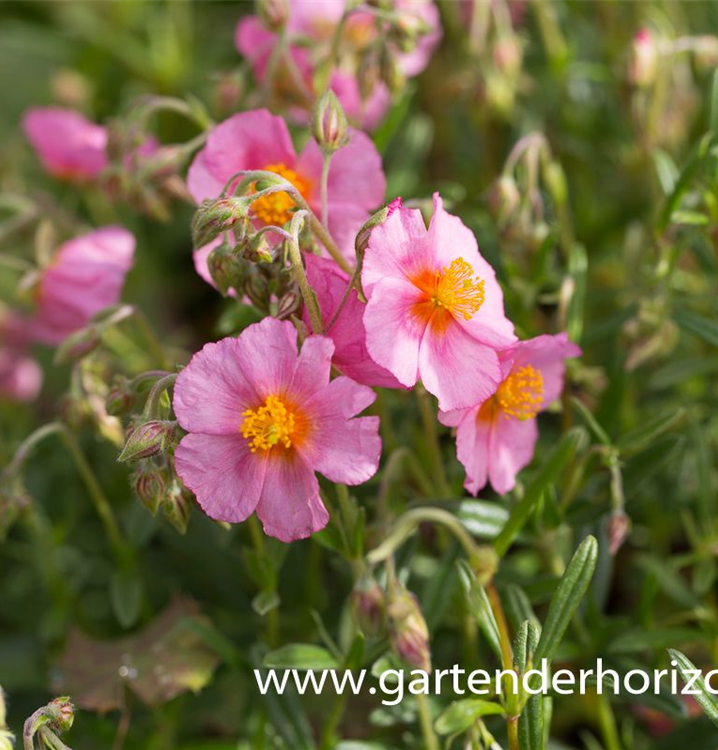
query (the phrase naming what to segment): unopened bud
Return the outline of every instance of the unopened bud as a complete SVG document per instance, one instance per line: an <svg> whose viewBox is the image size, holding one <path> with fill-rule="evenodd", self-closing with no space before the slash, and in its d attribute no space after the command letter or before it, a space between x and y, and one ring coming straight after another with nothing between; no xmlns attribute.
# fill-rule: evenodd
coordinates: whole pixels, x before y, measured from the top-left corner
<svg viewBox="0 0 718 750"><path fill-rule="evenodd" d="M659 52L656 40L652 32L645 28L639 30L634 37L631 48L631 53L628 68L628 80L634 86L641 88L650 87L655 80L658 66Z"/></svg>
<svg viewBox="0 0 718 750"><path fill-rule="evenodd" d="M390 644L396 655L408 664L426 672L431 672L431 658L428 628L416 597L398 583L398 590L391 597L388 602L387 611Z"/></svg>
<svg viewBox="0 0 718 750"><path fill-rule="evenodd" d="M287 0L258 0L257 7L257 12L262 23L269 31L276 32L281 31L286 25L289 15L289 9Z"/></svg>
<svg viewBox="0 0 718 750"><path fill-rule="evenodd" d="M718 37L707 35L701 35L696 40L694 58L696 66L700 71L708 71L712 70L718 66Z"/></svg>
<svg viewBox="0 0 718 750"><path fill-rule="evenodd" d="M281 297L278 304L276 317L281 320L285 320L298 313L301 307L302 301L301 295L294 291L289 291Z"/></svg>
<svg viewBox="0 0 718 750"><path fill-rule="evenodd" d="M628 536L631 526L631 522L629 516L622 510L616 510L609 516L606 529L609 543L609 551L611 556L615 556L623 545Z"/></svg>
<svg viewBox="0 0 718 750"><path fill-rule="evenodd" d="M250 259L265 263L271 263L274 259L273 249L267 238L266 233L261 234L257 233L251 238L247 244L247 249Z"/></svg>
<svg viewBox="0 0 718 750"><path fill-rule="evenodd" d="M383 589L371 576L363 576L356 584L351 595L351 604L355 619L360 630L367 636L377 636L381 634L385 625L386 611L386 597Z"/></svg>
<svg viewBox="0 0 718 750"><path fill-rule="evenodd" d="M91 325L73 333L63 340L56 350L54 360L56 364L62 364L79 360L83 358L97 348L101 341L101 335L99 329L95 326Z"/></svg>
<svg viewBox="0 0 718 750"><path fill-rule="evenodd" d="M161 420L152 420L134 427L128 433L125 445L118 459L120 462L150 458L166 451L172 444L176 435L177 423L173 421Z"/></svg>
<svg viewBox="0 0 718 750"><path fill-rule="evenodd" d="M134 490L138 498L147 509L154 515L156 515L164 498L166 489L165 477L162 468L148 461L147 464L142 464L134 473L132 479Z"/></svg>
<svg viewBox="0 0 718 750"><path fill-rule="evenodd" d="M181 534L185 534L187 529L189 518L193 504L193 500L191 495L181 483L179 479L175 477L172 482L167 492L162 505L163 514L176 530Z"/></svg>
<svg viewBox="0 0 718 750"><path fill-rule="evenodd" d="M481 545L477 550L471 561L472 567L476 575L477 579L483 587L491 582L498 568L499 562L499 558L493 546L489 545Z"/></svg>
<svg viewBox="0 0 718 750"><path fill-rule="evenodd" d="M193 218L191 227L194 247L199 248L206 245L223 233L231 229L241 221L247 218L250 202L246 198L232 197L227 197L214 200L205 200L196 211Z"/></svg>
<svg viewBox="0 0 718 750"><path fill-rule="evenodd" d="M312 134L322 150L326 153L332 153L343 147L347 142L347 133L348 125L346 115L341 104L333 91L327 90L320 98L315 107L312 120Z"/></svg>
<svg viewBox="0 0 718 750"><path fill-rule="evenodd" d="M55 699L48 704L47 711L50 728L61 734L67 731L72 727L74 720L74 706L71 702L69 696L62 696Z"/></svg>
<svg viewBox="0 0 718 750"><path fill-rule="evenodd" d="M13 750L13 746L14 736L8 730L4 729L0 729L0 750Z"/></svg>
<svg viewBox="0 0 718 750"><path fill-rule="evenodd" d="M106 398L106 410L108 415L113 416L122 416L128 414L136 403L136 395L134 391L127 387L127 381L123 379L121 383L116 384L109 392Z"/></svg>
<svg viewBox="0 0 718 750"><path fill-rule="evenodd" d="M234 249L226 243L223 243L211 251L207 260L209 272L217 288L223 296L227 296L230 290L240 290L243 284L244 266Z"/></svg>

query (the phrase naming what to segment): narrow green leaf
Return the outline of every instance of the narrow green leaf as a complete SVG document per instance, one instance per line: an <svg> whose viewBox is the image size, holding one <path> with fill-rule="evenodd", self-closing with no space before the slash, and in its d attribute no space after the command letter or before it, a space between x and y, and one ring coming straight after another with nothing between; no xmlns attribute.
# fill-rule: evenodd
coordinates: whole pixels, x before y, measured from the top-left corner
<svg viewBox="0 0 718 750"><path fill-rule="evenodd" d="M312 644L290 644L267 654L262 662L265 667L279 669L315 670L330 669L339 669L339 663L326 649Z"/></svg>
<svg viewBox="0 0 718 750"><path fill-rule="evenodd" d="M718 700L715 695L709 692L702 676L699 676L693 683L692 689L694 692L693 696L701 707L708 718L718 727ZM672 649L667 649L672 661L677 662L678 668L685 681L689 683L699 671L687 657L679 651Z"/></svg>
<svg viewBox="0 0 718 750"><path fill-rule="evenodd" d="M110 592L110 598L113 611L118 621L123 628L129 628L137 622L139 616L143 590L142 581L136 572L132 570L119 570L114 575L111 581Z"/></svg>
<svg viewBox="0 0 718 750"><path fill-rule="evenodd" d="M544 723L543 696L539 694L529 697L521 713L518 726L520 750L544 750ZM517 634L514 650L517 666L521 672L525 671L531 664L540 639L541 631L540 625L535 620L527 620L522 623Z"/></svg>
<svg viewBox="0 0 718 750"><path fill-rule="evenodd" d="M587 442L587 435L585 429L580 427L574 427L566 433L549 454L543 464L526 489L524 496L514 507L506 524L495 541L494 546L497 553L501 558L506 552L515 538L527 521L537 502L548 485L556 480L562 471L581 446Z"/></svg>
<svg viewBox="0 0 718 750"><path fill-rule="evenodd" d="M508 510L495 502L476 500L465 500L455 505L455 512L458 518L469 532L476 538L487 540L494 540L501 532L510 516Z"/></svg>
<svg viewBox="0 0 718 750"><path fill-rule="evenodd" d="M499 658L502 656L500 642L498 626L489 600L485 590L467 563L463 560L458 563L460 577L465 594L469 610L476 620L490 647Z"/></svg>
<svg viewBox="0 0 718 750"><path fill-rule="evenodd" d="M571 402L574 407L579 413L595 436L603 445L612 445L611 438L599 423L591 411L576 397L572 397Z"/></svg>
<svg viewBox="0 0 718 750"><path fill-rule="evenodd" d="M682 643L698 641L702 637L699 631L683 628L664 628L652 630L633 629L623 633L612 639L608 645L607 652L612 654L629 653L645 650L652 650Z"/></svg>
<svg viewBox="0 0 718 750"><path fill-rule="evenodd" d="M548 612L539 643L534 655L535 662L538 666L544 658L550 663L554 657L564 634L587 589L596 566L598 555L598 545L594 536L588 536L580 545L567 567L549 606Z"/></svg>
<svg viewBox="0 0 718 750"><path fill-rule="evenodd" d="M685 413L683 408L670 410L644 420L639 426L627 432L619 439L617 446L621 455L625 457L639 452L649 447L656 439L669 430L683 418Z"/></svg>
<svg viewBox="0 0 718 750"><path fill-rule="evenodd" d="M718 347L718 323L706 318L699 314L685 309L679 309L674 311L673 318L680 328L693 335L714 346Z"/></svg>
<svg viewBox="0 0 718 750"><path fill-rule="evenodd" d="M568 273L573 283L573 293L571 297L567 313L567 331L570 339L577 342L582 339L584 327L584 320L588 278L588 257L586 249L583 245L575 244L570 251L568 261Z"/></svg>
<svg viewBox="0 0 718 750"><path fill-rule="evenodd" d="M479 717L490 715L501 715L504 711L500 704L480 699L466 699L453 702L437 719L435 723L435 730L441 735L459 734L470 728Z"/></svg>
<svg viewBox="0 0 718 750"><path fill-rule="evenodd" d="M537 623L539 622L534 612L528 597L521 587L514 584L510 584L505 588L504 599L506 613L513 627L517 630L525 620L531 620Z"/></svg>
<svg viewBox="0 0 718 750"><path fill-rule="evenodd" d="M714 73L711 93L710 110L710 120L709 118L710 129L714 135L718 135L718 69Z"/></svg>

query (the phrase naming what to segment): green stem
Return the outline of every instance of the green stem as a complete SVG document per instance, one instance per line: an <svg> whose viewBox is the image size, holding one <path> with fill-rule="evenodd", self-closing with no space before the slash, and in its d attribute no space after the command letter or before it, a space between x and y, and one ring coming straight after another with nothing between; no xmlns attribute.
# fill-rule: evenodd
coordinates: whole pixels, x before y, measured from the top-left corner
<svg viewBox="0 0 718 750"><path fill-rule="evenodd" d="M176 374L168 374L158 380L152 388L147 399L143 413L143 418L149 420L158 418L161 405L161 400L164 394L169 388L173 386L177 376Z"/></svg>
<svg viewBox="0 0 718 750"><path fill-rule="evenodd" d="M446 497L450 496L450 490L444 469L444 465L438 438L436 427L435 417L431 407L429 394L423 387L419 386L416 390L417 398L421 417L424 427L438 491L441 496Z"/></svg>
<svg viewBox="0 0 718 750"><path fill-rule="evenodd" d="M598 719L602 734L606 750L622 750L622 748L617 729L615 719L608 697L604 695L597 695Z"/></svg>
<svg viewBox="0 0 718 750"><path fill-rule="evenodd" d="M314 334L322 335L324 331L324 325L317 300L306 276L298 240L298 234L299 222L303 220L305 215L303 211L295 213L290 226L290 233L293 237L288 242L290 258L295 279L300 289L310 320Z"/></svg>
<svg viewBox="0 0 718 750"><path fill-rule="evenodd" d="M439 740L434 730L428 698L425 694L421 693L415 696L424 743L425 750L440 750L440 745Z"/></svg>
<svg viewBox="0 0 718 750"><path fill-rule="evenodd" d="M261 560L266 557L264 534L256 514L252 514L247 521L253 545L258 556ZM267 624L266 636L268 645L273 649L278 644L279 636L279 632L278 609L275 607L268 611L266 616Z"/></svg>

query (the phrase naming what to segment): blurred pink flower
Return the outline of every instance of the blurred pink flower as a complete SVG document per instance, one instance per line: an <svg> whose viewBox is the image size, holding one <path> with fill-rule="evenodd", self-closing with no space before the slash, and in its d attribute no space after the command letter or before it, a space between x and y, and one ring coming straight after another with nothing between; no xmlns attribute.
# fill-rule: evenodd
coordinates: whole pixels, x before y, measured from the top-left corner
<svg viewBox="0 0 718 750"><path fill-rule="evenodd" d="M435 211L427 231L420 210L402 208L393 211L384 223L373 230L367 246L362 275L363 287L368 296L364 319L369 354L378 364L387 369L404 385L411 387L420 378L428 391L438 397L440 408L447 410L473 406L495 393L501 379L501 370L497 351L515 342L513 326L504 313L502 292L491 267L480 254L473 234L459 219L444 210L439 195L434 195Z"/></svg>
<svg viewBox="0 0 718 750"><path fill-rule="evenodd" d="M332 362L342 373L362 384L375 387L398 388L403 387L390 372L372 360L366 348L366 334L363 321L364 305L359 301L356 290L352 290L351 294L338 317L326 334L334 342L335 348ZM305 257L307 278L316 295L325 325L329 323L338 308L349 282L349 277L331 260L308 254ZM304 321L309 326L309 317L305 308Z"/></svg>
<svg viewBox="0 0 718 750"><path fill-rule="evenodd" d="M0 396L15 401L27 402L36 399L42 383L42 373L38 363L27 354L29 341L27 320L16 314L11 312L1 312L0 317Z"/></svg>
<svg viewBox="0 0 718 750"><path fill-rule="evenodd" d="M234 115L214 128L209 135L205 147L198 153L189 169L187 183L189 191L197 203L208 198L217 198L232 175L241 170L266 170L279 174L296 186L314 212L321 213L321 182L322 156L316 141L310 140L300 155L296 154L285 121L263 108ZM370 139L359 131L351 130L349 143L335 153L332 159L328 179L328 221L330 232L339 246L348 256L353 257L355 235L374 209L383 202L386 185L379 154ZM286 193L278 193L258 199L252 206L259 225L270 223L280 226L291 218L292 200ZM206 247L197 251L196 265L204 270L209 252ZM201 270L200 275L207 279L208 274Z"/></svg>
<svg viewBox="0 0 718 750"><path fill-rule="evenodd" d="M22 125L25 135L35 150L46 171L55 177L70 181L85 182L93 180L107 165L107 132L105 128L90 121L76 111L54 107L29 109L23 116Z"/></svg>
<svg viewBox="0 0 718 750"><path fill-rule="evenodd" d="M350 120L362 128L372 130L381 122L391 103L391 97L384 83L377 83L367 101L362 103L356 76L358 61L361 52L371 46L381 32L375 16L365 12L355 12L348 17L344 27L338 67L332 75L330 86L343 106ZM289 52L305 88L311 92L314 67L311 52L327 47L344 12L346 0L290 0L286 32L290 42ZM438 10L432 0L396 0L395 9L404 13L409 20L417 19L428 31L420 36L414 49L407 52L398 51L396 56L398 65L404 76L413 77L422 72L428 63L441 37L441 28ZM264 81L270 56L277 43L278 36L264 27L258 17L250 16L240 19L235 32L235 47L252 65L257 81Z"/></svg>
<svg viewBox="0 0 718 750"><path fill-rule="evenodd" d="M177 377L174 395L174 409L181 426L188 431L175 452L175 466L183 482L195 494L202 509L213 519L233 523L245 521L255 510L267 534L288 542L308 536L326 526L329 516L320 498L316 470L332 481L353 485L363 483L376 473L381 450L377 417L353 418L376 399L372 390L343 376L329 381L334 344L327 337L309 336L298 355L296 331L290 322L268 318L245 329L239 336L206 345Z"/></svg>
<svg viewBox="0 0 718 750"><path fill-rule="evenodd" d="M565 369L565 359L580 356L581 348L569 341L565 332L557 335L543 335L527 341L520 341L501 353L502 382L494 395L471 408L439 413L439 421L446 426L457 427L457 457L466 470L465 488L474 495L489 482L500 495L514 488L518 472L531 462L538 434L535 416L559 397L563 388Z"/></svg>
<svg viewBox="0 0 718 750"><path fill-rule="evenodd" d="M58 344L70 334L84 327L96 313L117 303L127 274L133 263L135 239L131 233L119 226L107 226L68 241L58 248L49 266L42 271L37 292L37 312L32 321L32 335L36 340L50 344Z"/></svg>

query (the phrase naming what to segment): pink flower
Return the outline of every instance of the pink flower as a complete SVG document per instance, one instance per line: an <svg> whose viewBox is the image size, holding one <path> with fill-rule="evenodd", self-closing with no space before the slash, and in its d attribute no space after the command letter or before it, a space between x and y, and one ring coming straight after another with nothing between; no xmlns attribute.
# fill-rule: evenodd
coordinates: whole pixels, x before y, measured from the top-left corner
<svg viewBox="0 0 718 750"><path fill-rule="evenodd" d="M326 334L333 340L335 348L332 362L342 373L362 384L375 387L398 388L403 387L391 373L372 360L366 348L366 334L363 321L364 305L359 301L356 290L352 290L348 300L336 320ZM350 278L331 260L308 254L305 257L307 278L316 295L325 325L331 321L343 297ZM309 317L305 309L304 314L304 322L310 327Z"/></svg>
<svg viewBox="0 0 718 750"><path fill-rule="evenodd" d="M107 132L105 128L90 121L76 111L53 107L29 109L24 115L22 125L25 135L35 150L46 171L57 178L71 181L84 182L93 180L107 165L106 147L107 143Z"/></svg>
<svg viewBox="0 0 718 750"><path fill-rule="evenodd" d="M361 54L374 43L382 30L381 25L371 13L355 12L348 17L344 27L337 69L333 73L330 85L344 107L350 120L365 129L372 130L379 124L388 110L391 102L389 91L383 83L377 83L367 102L361 102L356 75ZM311 91L315 64L326 58L334 31L345 10L345 0L291 0L286 32L290 41L289 52L306 90ZM420 23L428 30L419 36L415 48L408 52L396 51L397 62L402 73L409 78L415 76L424 70L441 37L441 29L438 9L431 0L396 0L395 9L404 13L406 24ZM257 81L264 81L270 56L278 41L277 35L265 28L255 15L240 19L235 34L235 47L252 64ZM277 74L288 82L280 87L292 90L293 84L286 71L280 69Z"/></svg>
<svg viewBox="0 0 718 750"><path fill-rule="evenodd" d="M494 394L501 380L501 370L497 351L515 342L513 326L504 314L502 293L492 268L480 255L474 236L460 220L444 211L440 197L434 196L435 211L427 231L420 210L401 208L393 211L384 223L373 230L367 246L362 275L363 287L369 298L364 315L368 353L377 363L391 372L402 385L412 387L420 377L427 390L438 397L440 408L447 410L472 406Z"/></svg>
<svg viewBox="0 0 718 750"><path fill-rule="evenodd" d="M0 396L15 401L26 402L34 400L38 395L42 382L42 373L38 363L27 354L29 341L27 321L15 313L0 313Z"/></svg>
<svg viewBox="0 0 718 750"><path fill-rule="evenodd" d="M50 344L58 344L69 335L85 326L95 314L118 302L126 275L133 263L135 240L131 233L119 226L107 226L68 241L59 248L49 266L43 270L37 292L37 312L32 322L33 334L36 340Z"/></svg>
<svg viewBox="0 0 718 750"><path fill-rule="evenodd" d="M177 377L174 396L174 409L181 426L190 433L183 438L175 453L175 466L185 485L194 492L202 509L213 519L234 523L243 522L256 510L267 534L287 542L308 536L326 526L329 516L320 498L316 470L331 481L354 485L367 481L376 472L381 450L377 417L353 418L375 400L373 391L343 376L329 381L333 343L326 337L310 336L297 354L297 334L291 323L268 318L247 328L239 336L206 345Z"/></svg>
<svg viewBox="0 0 718 750"><path fill-rule="evenodd" d="M315 212L321 213L321 183L322 155L316 142L311 140L298 157L295 152L287 126L282 118L260 109L234 115L212 130L203 149L197 154L188 172L188 190L198 203L205 199L218 197L231 176L241 170L267 170L281 175L295 186ZM333 155L328 178L328 223L332 235L339 245L349 256L353 256L354 240L356 233L369 216L371 211L383 202L385 190L385 180L379 154L370 139L360 131L350 130L350 142ZM258 199L252 206L258 225L269 224L281 225L290 220L293 202L287 193L278 193ZM197 251L206 258L208 252L203 248Z"/></svg>
<svg viewBox="0 0 718 750"><path fill-rule="evenodd" d="M481 403L471 408L439 413L439 420L445 425L457 428L457 457L466 470L465 488L475 496L488 481L500 495L514 489L517 473L531 462L538 434L535 416L559 397L563 388L565 368L564 359L581 355L580 348L568 340L566 333L556 335L543 335L527 341L518 342L501 353L502 381L496 393Z"/></svg>

